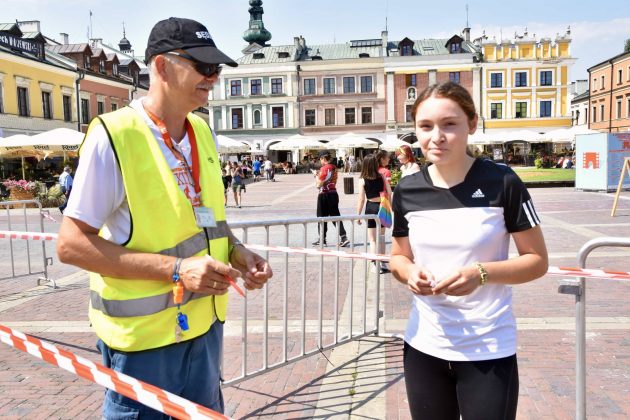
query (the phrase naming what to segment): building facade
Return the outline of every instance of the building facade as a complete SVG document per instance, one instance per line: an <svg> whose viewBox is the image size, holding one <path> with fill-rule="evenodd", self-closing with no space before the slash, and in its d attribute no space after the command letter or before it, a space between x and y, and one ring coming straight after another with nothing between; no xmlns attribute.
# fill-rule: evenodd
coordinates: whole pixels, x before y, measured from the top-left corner
<svg viewBox="0 0 630 420"><path fill-rule="evenodd" d="M589 128L596 130L608 132L615 132L630 131L630 51L615 56L588 69L590 97L588 106L590 111Z"/></svg>

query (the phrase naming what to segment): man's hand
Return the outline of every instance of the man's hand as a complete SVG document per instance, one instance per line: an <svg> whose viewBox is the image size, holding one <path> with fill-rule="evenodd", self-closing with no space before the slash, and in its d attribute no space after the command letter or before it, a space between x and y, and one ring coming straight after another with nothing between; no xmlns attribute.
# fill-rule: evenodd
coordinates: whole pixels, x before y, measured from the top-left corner
<svg viewBox="0 0 630 420"><path fill-rule="evenodd" d="M237 270L227 265L215 260L206 254L205 256L193 257L187 258L182 261L180 268L180 278L183 283L185 289L197 293L211 295L222 295L226 293L230 285L229 281L224 277L227 276L234 278L240 277L241 273Z"/></svg>
<svg viewBox="0 0 630 420"><path fill-rule="evenodd" d="M242 273L242 277L245 282L245 287L249 290L258 289L262 288L269 278L273 277L273 273L267 261L257 254L249 250L242 245L234 246L230 261L231 265Z"/></svg>

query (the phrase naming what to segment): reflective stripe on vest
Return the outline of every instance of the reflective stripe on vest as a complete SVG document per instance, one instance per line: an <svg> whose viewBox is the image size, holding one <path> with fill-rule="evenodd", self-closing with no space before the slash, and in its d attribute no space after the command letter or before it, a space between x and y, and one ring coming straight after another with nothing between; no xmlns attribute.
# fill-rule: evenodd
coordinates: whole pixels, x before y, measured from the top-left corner
<svg viewBox="0 0 630 420"><path fill-rule="evenodd" d="M207 240L219 239L227 237L229 228L227 222L223 221L218 221L216 227L212 228L205 228L205 234L203 231L183 241L174 247L162 250L158 252L159 254L184 258L190 257L207 248ZM206 234L209 236L206 239Z"/></svg>
<svg viewBox="0 0 630 420"><path fill-rule="evenodd" d="M111 300L103 299L96 291L90 291L90 301L93 309L98 310L111 317L124 317L147 316L160 312L169 307L173 307L177 306L173 301L173 295L171 291L167 294L128 300ZM207 295L198 294L185 290L182 305L184 305L192 300L207 297Z"/></svg>

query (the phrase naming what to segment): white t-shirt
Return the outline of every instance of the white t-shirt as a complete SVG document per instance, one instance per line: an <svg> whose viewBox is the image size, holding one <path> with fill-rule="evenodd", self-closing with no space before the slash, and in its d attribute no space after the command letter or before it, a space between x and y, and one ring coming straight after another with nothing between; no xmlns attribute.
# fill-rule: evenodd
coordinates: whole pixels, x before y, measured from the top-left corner
<svg viewBox="0 0 630 420"><path fill-rule="evenodd" d="M425 266L439 281L460 267L477 263L507 260L510 233L531 229L540 223L527 190L516 174L505 165L498 165L488 160L476 159L463 182L450 188L434 187L426 165L420 172L401 178L392 201L394 217L393 237L408 237L416 266ZM503 358L516 354L516 324L512 311L511 287L503 284L488 283L466 296L424 296L414 295L404 341L421 352L449 361L473 361Z"/></svg>
<svg viewBox="0 0 630 420"><path fill-rule="evenodd" d="M73 190L65 210L64 215L81 221L97 229L103 228L104 237L117 244L122 244L128 239L130 232L130 215L122 176L107 134L102 124L93 128L81 149L80 159L73 183ZM144 110L141 98L131 102L130 107L139 112L153 134L182 191L194 203L199 201L194 186L192 175L174 155L165 143L159 130ZM192 164L190 143L187 133L179 143L173 142L174 148L181 153L190 168ZM216 145L216 136L212 135L214 140Z"/></svg>

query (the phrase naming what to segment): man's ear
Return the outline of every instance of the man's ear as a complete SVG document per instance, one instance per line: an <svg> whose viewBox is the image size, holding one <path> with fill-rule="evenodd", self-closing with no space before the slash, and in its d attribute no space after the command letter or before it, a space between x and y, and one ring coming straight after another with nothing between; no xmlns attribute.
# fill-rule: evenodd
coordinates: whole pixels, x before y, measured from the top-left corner
<svg viewBox="0 0 630 420"><path fill-rule="evenodd" d="M168 73L167 62L168 60L162 55L158 55L154 57L153 61L153 65L157 74L161 80L167 80L168 78Z"/></svg>

